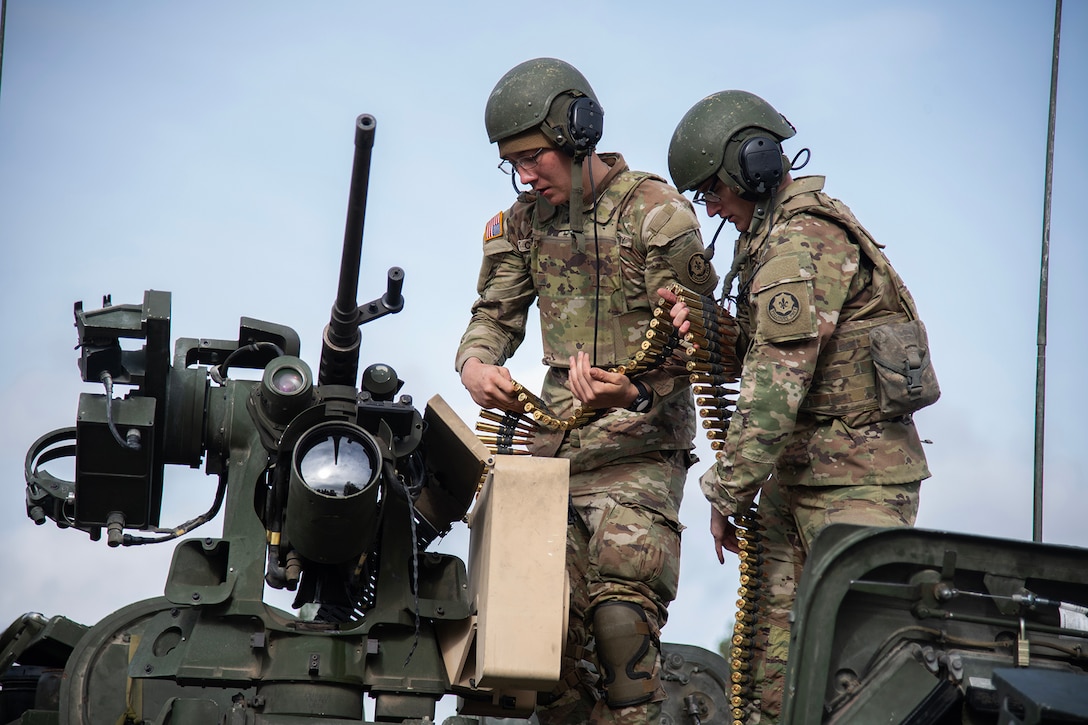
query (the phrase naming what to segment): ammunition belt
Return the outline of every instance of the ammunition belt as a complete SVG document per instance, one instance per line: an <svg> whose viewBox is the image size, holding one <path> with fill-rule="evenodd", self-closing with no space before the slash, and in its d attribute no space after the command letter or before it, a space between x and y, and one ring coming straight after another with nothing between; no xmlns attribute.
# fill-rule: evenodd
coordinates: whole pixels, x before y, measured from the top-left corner
<svg viewBox="0 0 1088 725"><path fill-rule="evenodd" d="M714 448L719 451L734 403L728 396L736 394L736 390L724 387L739 380L741 364L735 352L738 329L734 318L710 297L700 295L674 283L669 289L689 306L689 331L682 336L671 324L671 305L663 299L659 299L639 350L625 363L609 368L610 372L634 377L668 364L681 365L689 374L704 429ZM493 453L524 454L536 428L558 431L568 431L583 427L608 411L578 406L565 418L550 410L545 402L516 380L512 385L523 410L516 412L482 410L476 427L481 439Z"/></svg>
<svg viewBox="0 0 1088 725"><path fill-rule="evenodd" d="M717 457L721 455L738 391L734 386L740 378L742 363L736 353L739 330L735 319L712 299L683 290L674 290L689 307L690 331L684 338L692 344L684 350L689 359L686 365L703 428ZM746 724L754 700L753 643L761 638L759 622L763 585L763 528L753 510L734 517L739 548L739 587L735 623L729 654L730 671L729 698L732 725Z"/></svg>
<svg viewBox="0 0 1088 725"><path fill-rule="evenodd" d="M710 297L694 293L678 286L670 288L689 308L689 330L682 339L689 344L685 348L686 366L702 426L713 450L721 451L728 428L738 389L727 387L739 381L742 364L736 352L739 329L733 316Z"/></svg>
<svg viewBox="0 0 1088 725"><path fill-rule="evenodd" d="M748 513L735 515L736 533L739 545L739 583L736 618L730 650L730 702L732 725L745 725L754 699L753 645L757 643L765 649L767 644L760 630L759 619L763 586L763 528L753 508Z"/></svg>

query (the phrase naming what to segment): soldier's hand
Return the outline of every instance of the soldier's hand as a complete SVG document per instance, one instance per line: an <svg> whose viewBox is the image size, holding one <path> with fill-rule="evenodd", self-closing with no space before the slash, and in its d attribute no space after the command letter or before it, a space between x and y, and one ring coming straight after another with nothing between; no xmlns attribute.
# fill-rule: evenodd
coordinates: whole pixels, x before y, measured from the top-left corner
<svg viewBox="0 0 1088 725"><path fill-rule="evenodd" d="M638 395L638 390L628 377L622 374L612 373L600 368L592 366L588 354L580 351L576 356L570 358L570 372L568 386L574 396L585 406L596 409L625 408L631 404Z"/></svg>
<svg viewBox="0 0 1088 725"><path fill-rule="evenodd" d="M512 377L508 369L501 366L486 364L476 358L469 358L462 367L461 381L474 401L483 408L492 408L510 411L521 410L514 394Z"/></svg>
<svg viewBox="0 0 1088 725"><path fill-rule="evenodd" d="M668 289L664 288L658 288L658 294L672 305L670 315L673 326L678 329L680 334L685 334L690 329L690 322L688 322L688 317L690 313L690 309L675 293Z"/></svg>
<svg viewBox="0 0 1088 725"><path fill-rule="evenodd" d="M725 564L723 548L735 554L739 554L740 549L736 533L736 526L715 507L711 505L711 513L710 530L714 540L716 553L720 564Z"/></svg>

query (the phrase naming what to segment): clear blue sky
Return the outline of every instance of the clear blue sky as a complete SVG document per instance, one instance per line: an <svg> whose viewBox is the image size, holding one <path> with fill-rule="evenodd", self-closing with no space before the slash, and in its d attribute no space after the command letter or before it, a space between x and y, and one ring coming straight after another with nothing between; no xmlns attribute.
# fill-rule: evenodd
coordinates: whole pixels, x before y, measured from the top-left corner
<svg viewBox="0 0 1088 725"><path fill-rule="evenodd" d="M798 127L786 151L813 150L807 173L826 174L828 192L846 202L881 243L907 282L927 324L944 397L918 417L934 476L923 487L919 526L1022 539L1031 538L1034 394L1044 171L1054 15L1053 2L955 0L741 3L725 0L584 3L576 7L477 2L98 2L9 0L0 92L0 289L6 350L0 361L0 537L9 557L0 598L0 627L29 609L89 623L130 601L161 594L169 548L115 551L76 532L33 526L23 513L22 456L39 434L73 424L81 384L75 364L72 302L96 308L106 292L118 303L139 303L146 288L173 291L173 336L233 338L243 314L291 325L302 335L304 357L315 363L334 294L344 224L355 116L371 112L378 122L363 252L359 301L380 295L387 267L405 268L405 312L363 328L364 362L391 363L419 404L438 392L471 423L477 413L451 367L473 297L483 224L512 200L482 126L483 105L496 80L516 63L541 55L564 57L589 77L606 111L602 149L621 151L633 167L665 174L667 142L680 116L702 96L727 88L744 88L768 99ZM1081 414L1088 400L1081 369L1086 358L1083 283L1088 260L1077 209L1087 189L1088 3L1065 2L1054 174L1049 310L1045 540L1088 546L1083 524L1085 471ZM715 647L729 623L736 584L735 562L717 565L696 480L713 456L700 439L702 461L692 473L681 517L686 525L681 591L664 639ZM196 471L168 475L164 523L177 523L207 509L215 482ZM531 340L510 366L519 381L540 380L539 344ZM465 540L457 533L443 547L457 552Z"/></svg>

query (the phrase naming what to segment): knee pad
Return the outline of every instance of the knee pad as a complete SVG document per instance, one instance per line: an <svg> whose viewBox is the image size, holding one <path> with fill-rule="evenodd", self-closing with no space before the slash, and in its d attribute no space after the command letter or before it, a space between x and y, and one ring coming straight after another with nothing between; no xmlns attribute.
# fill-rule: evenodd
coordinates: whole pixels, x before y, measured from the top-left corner
<svg viewBox="0 0 1088 725"><path fill-rule="evenodd" d="M610 601L597 606L593 615L594 632L599 663L603 671L602 683L606 696L606 702L611 709L650 702L661 685L659 678L654 672L658 648L651 635L651 629L643 609L633 603L620 601Z"/></svg>

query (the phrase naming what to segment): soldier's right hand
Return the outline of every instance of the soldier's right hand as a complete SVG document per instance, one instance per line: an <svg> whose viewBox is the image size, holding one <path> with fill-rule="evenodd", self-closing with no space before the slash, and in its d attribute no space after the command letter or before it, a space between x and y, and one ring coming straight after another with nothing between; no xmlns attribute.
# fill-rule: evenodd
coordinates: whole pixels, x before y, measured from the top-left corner
<svg viewBox="0 0 1088 725"><path fill-rule="evenodd" d="M737 537L737 527L712 504L710 528L715 545L715 549L719 563L724 564L725 559L723 549L735 554L739 554L740 549Z"/></svg>
<svg viewBox="0 0 1088 725"><path fill-rule="evenodd" d="M690 327L690 323L688 322L689 308L675 293L668 289L664 288L658 288L658 295L664 299L672 305L670 315L673 326L678 329L680 334L685 334Z"/></svg>
<svg viewBox="0 0 1088 725"><path fill-rule="evenodd" d="M469 358L462 367L461 380L474 402L483 407L511 411L519 411L520 407L514 394L512 377L508 369L502 366L485 364L477 358Z"/></svg>

